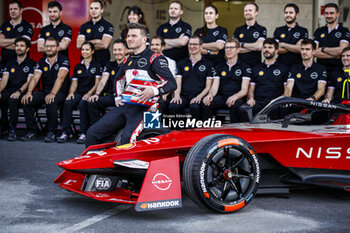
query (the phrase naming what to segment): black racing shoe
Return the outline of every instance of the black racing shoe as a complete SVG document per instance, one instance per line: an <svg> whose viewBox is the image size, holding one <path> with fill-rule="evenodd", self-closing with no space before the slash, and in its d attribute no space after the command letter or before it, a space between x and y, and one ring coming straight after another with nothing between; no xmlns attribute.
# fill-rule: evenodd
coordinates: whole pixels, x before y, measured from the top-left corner
<svg viewBox="0 0 350 233"><path fill-rule="evenodd" d="M8 141L16 141L17 139L17 138L16 134L14 130L10 130L8 138Z"/></svg>
<svg viewBox="0 0 350 233"><path fill-rule="evenodd" d="M76 143L81 144L85 144L86 138L86 136L83 132L79 137L77 141L76 142Z"/></svg>
<svg viewBox="0 0 350 233"><path fill-rule="evenodd" d="M33 133L27 133L25 136L21 137L21 141L31 141L39 139L39 136L37 134Z"/></svg>
<svg viewBox="0 0 350 233"><path fill-rule="evenodd" d="M47 136L44 138L44 141L48 143L50 143L55 142L56 138L55 134L52 132L48 132Z"/></svg>
<svg viewBox="0 0 350 233"><path fill-rule="evenodd" d="M61 136L57 138L57 142L60 143L64 143L68 141L68 137L69 137L64 131Z"/></svg>

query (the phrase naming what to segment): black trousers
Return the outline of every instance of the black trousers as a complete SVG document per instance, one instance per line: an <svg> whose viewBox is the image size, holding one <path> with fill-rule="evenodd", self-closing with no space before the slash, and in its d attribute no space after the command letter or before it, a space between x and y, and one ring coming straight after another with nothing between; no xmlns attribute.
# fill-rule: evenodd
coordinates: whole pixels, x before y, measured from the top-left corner
<svg viewBox="0 0 350 233"><path fill-rule="evenodd" d="M201 104L190 104L191 99L183 96L180 96L182 100L182 104L170 103L169 106L168 113L171 115L182 113L184 113L183 112L185 108L189 108L190 109L190 113L192 116L192 118L199 119L201 119Z"/></svg>
<svg viewBox="0 0 350 233"><path fill-rule="evenodd" d="M77 107L79 108L80 114L80 132L82 133L86 133L88 128L90 124L90 121L88 111L88 103L86 100L82 100L82 95L78 94L74 94L74 99L66 100L65 100L63 109L62 120L62 128L64 132L68 133L69 130L72 123L72 118L73 110Z"/></svg>
<svg viewBox="0 0 350 233"><path fill-rule="evenodd" d="M98 100L94 102L88 102L87 104L89 117L90 119L91 125L97 122L102 116L105 112L105 108L108 107L115 107L115 102L114 97L113 95L110 95L106 96L100 96Z"/></svg>
<svg viewBox="0 0 350 233"><path fill-rule="evenodd" d="M220 109L228 109L230 114L230 122L233 123L240 122L239 111L239 107L245 102L241 99L239 99L230 107L229 108L226 104L228 97L222 96L223 95L218 95L213 98L213 99L210 105L208 106L204 105L204 103L202 103L202 112L203 120L206 120L213 117L215 114L215 110Z"/></svg>
<svg viewBox="0 0 350 233"><path fill-rule="evenodd" d="M15 130L17 125L18 119L18 110L21 105L21 101L22 95L17 99L13 99L9 97L17 90L15 90L5 89L1 94L0 104L1 108L1 122L2 130L4 131L8 130L9 126L9 121L10 123L10 128L11 130ZM8 108L10 111L10 122L8 119Z"/></svg>
<svg viewBox="0 0 350 233"><path fill-rule="evenodd" d="M28 131L34 133L38 133L38 129L37 124L35 117L35 109L39 108L43 105L45 104L45 98L48 93L43 91L36 91L31 95L33 95L33 99L27 104L23 105L24 114L25 114L26 123ZM58 123L58 111L60 108L62 109L66 96L67 95L61 92L58 92L53 103L46 105L47 120L47 127L49 132L53 132L57 129Z"/></svg>
<svg viewBox="0 0 350 233"><path fill-rule="evenodd" d="M148 111L149 107L138 105L126 104L122 106L117 107L107 113L98 121L88 129L86 137L86 142L85 144L86 148L92 145L100 144L105 142L120 130L123 129L121 137L121 144L129 143L130 139L138 125L142 122L143 118L143 112Z"/></svg>

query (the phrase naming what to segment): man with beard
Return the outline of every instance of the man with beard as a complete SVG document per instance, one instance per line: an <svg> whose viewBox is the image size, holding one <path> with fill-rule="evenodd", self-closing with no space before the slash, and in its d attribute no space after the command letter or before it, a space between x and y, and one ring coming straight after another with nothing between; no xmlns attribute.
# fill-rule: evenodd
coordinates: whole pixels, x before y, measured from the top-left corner
<svg viewBox="0 0 350 233"><path fill-rule="evenodd" d="M37 123L35 117L35 108L41 107L44 104L46 104L47 119L47 126L48 132L45 138L45 142L53 142L56 138L55 134L58 124L58 109L62 108L69 88L69 59L63 55L58 53L59 49L59 43L55 38L50 37L45 40L44 44L46 51L46 56L40 59L34 70L34 74L30 81L27 93L23 96L21 101L23 106L28 133L20 139L27 142L38 138L38 132ZM40 90L34 91L35 87ZM40 81L40 85L37 85Z"/></svg>
<svg viewBox="0 0 350 233"><path fill-rule="evenodd" d="M289 70L287 66L277 61L276 56L278 53L278 44L275 40L271 38L267 38L263 44L263 55L265 59L264 63L255 66L252 70L252 78L249 87L247 98L247 104L253 108L253 114L257 113L263 108L272 100L282 95L284 91L284 84L287 80Z"/></svg>
<svg viewBox="0 0 350 233"><path fill-rule="evenodd" d="M288 76L288 80L286 86L284 95L313 101L317 101L319 99L324 95L325 91L327 77L327 73L325 67L319 64L314 62L314 56L316 52L316 45L314 41L310 39L304 39L301 43L301 52L302 62L298 64L293 65Z"/></svg>
<svg viewBox="0 0 350 233"><path fill-rule="evenodd" d="M343 49L341 56L343 67L342 69L338 69L331 73L330 77L328 81L328 85L327 92L323 101L323 102L328 103L338 104L341 103L342 99L349 99L350 91L349 93L350 87L350 82L349 75L348 71L350 70L350 47L347 47Z"/></svg>
<svg viewBox="0 0 350 233"><path fill-rule="evenodd" d="M287 25L276 28L274 35L274 39L279 42L278 61L290 67L294 64L300 63L301 61L300 50L300 46L302 39L308 39L308 32L306 28L299 26L296 21L299 16L299 7L293 3L288 3L284 8L284 18Z"/></svg>
<svg viewBox="0 0 350 233"><path fill-rule="evenodd" d="M88 108L91 125L92 125L99 120L107 107L116 107L115 99L114 99L116 95L122 93L125 87L125 82L121 81L117 83L115 81L115 77L119 70L128 51L126 41L122 39L117 39L113 44L113 53L115 61L110 62L104 68L101 79L97 87L95 94L91 96L88 100Z"/></svg>
<svg viewBox="0 0 350 233"><path fill-rule="evenodd" d="M46 26L41 29L38 38L38 52L45 53L46 51L44 43L47 38L52 37L56 39L59 43L59 52L64 55L68 58L68 48L71 42L72 36L72 28L61 21L62 11L62 6L59 2L55 1L48 2L48 12L50 24Z"/></svg>
<svg viewBox="0 0 350 233"><path fill-rule="evenodd" d="M132 49L133 54L125 58L123 63L116 76L116 81L124 79L127 86L122 94L118 94L116 101L117 107L105 114L102 118L89 128L86 137L85 147L92 145L103 143L123 128L120 143L123 144L134 141L142 129L142 122L144 113L150 109L157 101L160 95L166 94L176 89L176 83L173 76L169 70L167 60L161 55L153 52L146 46L147 36L146 28L143 24L132 23L128 25L127 42L128 48Z"/></svg>
<svg viewBox="0 0 350 233"><path fill-rule="evenodd" d="M93 43L95 47L96 52L95 53L98 63L99 62L103 65L107 65L110 59L109 47L111 43L113 38L114 28L112 24L103 19L102 15L104 11L103 4L102 0L94 0L90 5L90 10L91 20L82 25L79 30L79 34L77 40L77 48L80 49L84 41L89 41Z"/></svg>
<svg viewBox="0 0 350 233"><path fill-rule="evenodd" d="M17 59L10 60L5 67L0 84L0 103L2 115L1 121L2 125L2 130L5 131L8 127L8 109L10 109L10 129L8 139L10 141L14 141L17 139L16 132L15 132L18 120L18 109L20 105L20 99L23 93L27 90L28 86L30 80L33 75L34 67L36 62L29 58L28 53L31 45L29 40L23 37L18 37L15 41L15 50L17 55Z"/></svg>
<svg viewBox="0 0 350 233"><path fill-rule="evenodd" d="M164 38L166 45L164 49L164 55L176 61L177 62L182 59L188 56L187 44L191 35L191 27L188 23L181 21L181 17L183 13L183 6L181 2L177 1L172 1L169 6L169 22L162 25L158 28L156 34Z"/></svg>
<svg viewBox="0 0 350 233"><path fill-rule="evenodd" d="M20 36L24 37L30 41L32 37L33 33L33 27L26 21L22 17L22 13L23 11L21 2L17 1L18 0L14 0L9 3L9 13L11 20L2 24L0 28L0 36L1 58L1 62L0 64L4 67L7 63L7 62L11 60L16 59L15 44L15 39Z"/></svg>
<svg viewBox="0 0 350 233"><path fill-rule="evenodd" d="M319 28L315 31L313 36L318 48L315 55L318 63L326 67L328 74L331 74L335 69L343 67L340 58L342 50L349 45L350 41L350 35L349 30L338 23L338 19L340 15L339 10L337 4L333 3L329 3L325 5L324 11L324 15L327 25Z"/></svg>
<svg viewBox="0 0 350 233"><path fill-rule="evenodd" d="M256 22L258 14L258 5L255 3L247 3L244 7L244 16L246 24L240 27L236 28L235 33L234 31L233 37L238 39L240 42L240 50L239 59L243 62L247 64L252 67L256 65L261 63L261 51L263 46L263 42L266 38L267 34L266 28L260 25Z"/></svg>

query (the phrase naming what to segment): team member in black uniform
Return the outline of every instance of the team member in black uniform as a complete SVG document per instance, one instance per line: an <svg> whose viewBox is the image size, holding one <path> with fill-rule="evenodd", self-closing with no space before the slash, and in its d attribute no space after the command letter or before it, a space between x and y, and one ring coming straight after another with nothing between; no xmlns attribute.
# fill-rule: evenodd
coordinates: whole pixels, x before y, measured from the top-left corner
<svg viewBox="0 0 350 233"><path fill-rule="evenodd" d="M40 31L38 41L38 52L45 53L45 48L44 43L47 37L51 37L55 38L59 43L59 52L64 55L68 58L68 49L71 42L72 36L72 28L61 21L62 11L62 6L59 2L55 1L48 2L48 13L50 21L50 24L44 27Z"/></svg>
<svg viewBox="0 0 350 233"><path fill-rule="evenodd" d="M285 90L285 96L289 96L311 100L315 101L320 99L324 95L325 91L326 84L327 74L325 67L319 64L315 63L313 59L316 52L316 45L314 41L310 39L304 39L301 43L301 51L302 63L297 64L293 65L288 76L287 84Z"/></svg>
<svg viewBox="0 0 350 233"><path fill-rule="evenodd" d="M315 55L317 58L317 63L318 63L326 67L328 75L330 74L336 69L342 67L340 56L343 49L349 45L350 39L350 34L348 29L338 24L338 19L340 15L339 10L337 5L333 3L329 3L325 5L324 11L324 15L327 25L317 29L314 33L314 41L317 43L318 47L317 51Z"/></svg>
<svg viewBox="0 0 350 233"><path fill-rule="evenodd" d="M201 55L201 51L203 46L203 42L200 37L196 36L192 36L189 41L188 48L190 57L182 60L178 63L177 75L176 76L177 88L174 94L174 98L170 101L168 113L171 114L176 114L182 112L184 109L189 107L192 117L196 119L201 119L201 105L202 99L206 96L210 89L212 82L212 80L215 75L214 67L212 63Z"/></svg>
<svg viewBox="0 0 350 233"><path fill-rule="evenodd" d="M306 28L299 26L296 21L299 16L299 7L293 3L288 3L284 8L284 18L287 25L276 28L274 34L274 39L279 42L278 61L290 67L294 64L301 63L300 49L301 39L308 39L308 31Z"/></svg>
<svg viewBox="0 0 350 233"><path fill-rule="evenodd" d="M342 99L348 99L350 94L349 89L350 91L350 83L349 74L344 70L350 70L350 47L347 47L343 49L341 57L343 67L342 69L338 69L332 72L329 79L328 80L328 85L327 92L323 101L323 102L328 103L338 104L341 103Z"/></svg>
<svg viewBox="0 0 350 233"><path fill-rule="evenodd" d="M103 19L102 14L104 10L103 6L103 2L100 0L94 0L90 5L90 10L91 20L82 25L79 30L79 34L77 40L77 48L80 49L84 41L89 41L93 43L96 51L95 54L97 58L97 61L101 63L101 65L105 65L109 62L110 58L109 47L111 43L113 38L114 28L112 24Z"/></svg>
<svg viewBox="0 0 350 233"><path fill-rule="evenodd" d="M58 123L58 109L62 108L69 88L69 60L63 55L58 53L59 49L59 44L57 40L52 37L45 39L46 57L41 58L35 68L34 73L29 84L28 90L21 100L25 116L28 131L27 135L21 139L25 141L29 141L37 138L38 129L34 114L34 109L43 105L46 104L47 116L48 119L47 124L48 132L44 142L53 142L55 139L55 133ZM38 91L34 91L38 83L40 79L40 86Z"/></svg>
<svg viewBox="0 0 350 233"><path fill-rule="evenodd" d="M225 42L227 39L227 29L217 25L216 22L219 16L217 8L212 5L210 5L205 8L204 13L204 17L206 25L202 28L198 28L194 33L194 35L198 36L202 39L203 43L202 47L201 52L204 57L210 61L215 65L225 61L224 54L224 50Z"/></svg>
<svg viewBox="0 0 350 233"><path fill-rule="evenodd" d="M20 99L23 93L27 90L30 79L33 75L34 67L36 62L29 58L28 54L30 47L30 41L24 37L20 37L15 40L15 50L17 55L17 59L9 61L5 67L0 85L0 101L2 116L2 129L6 130L8 126L8 107L10 110L10 130L8 138L9 141L14 141L17 139L16 132L15 132L18 120L18 109L20 105Z"/></svg>
<svg viewBox="0 0 350 233"><path fill-rule="evenodd" d="M117 73L116 80L125 79L128 86L116 102L117 108L110 111L97 122L88 129L86 140L86 147L96 144L104 142L119 130L124 127L121 137L121 144L136 140L137 133L141 130L140 128L143 117L143 112L147 111L153 103L157 101L159 95L163 95L176 89L176 82L168 67L167 60L162 56L153 52L146 47L147 34L145 25L140 24L129 24L127 42L129 48L132 49L134 54L125 58L122 66Z"/></svg>
<svg viewBox="0 0 350 233"><path fill-rule="evenodd" d="M209 93L203 100L202 111L203 119L205 120L214 116L214 110L219 109L229 109L230 113L230 122L232 123L240 121L238 107L244 103L243 98L247 95L249 84L251 77L251 68L238 60L238 55L240 46L240 42L236 39L230 39L226 41L225 48L225 52L228 62L219 64L215 69L216 76L214 76L214 80Z"/></svg>
<svg viewBox="0 0 350 233"><path fill-rule="evenodd" d="M191 32L192 28L188 23L182 21L181 17L183 13L183 6L181 2L177 1L172 1L169 6L169 21L158 28L156 34L163 37L165 41L166 45L164 51L164 55L176 61L177 62L184 58L188 57L188 51L187 44L191 36Z"/></svg>
<svg viewBox="0 0 350 233"><path fill-rule="evenodd" d="M263 55L265 59L264 63L254 66L252 70L252 77L249 88L247 99L248 97L247 104L253 108L253 114L257 113L263 108L272 100L282 95L284 91L284 84L287 80L289 70L287 66L281 63L276 60L276 56L278 52L278 44L275 40L271 38L267 38L263 43Z"/></svg>
<svg viewBox="0 0 350 233"><path fill-rule="evenodd" d="M62 143L67 142L70 133L70 129L72 122L72 114L75 107L79 106L80 116L80 135L77 143L81 144L85 144L85 135L90 123L89 114L88 112L87 101L95 91L98 84L100 80L102 72L102 66L92 57L95 51L94 46L91 42L85 41L82 46L81 53L83 59L81 63L76 65L74 69L73 76L68 95L65 101L63 110L62 125L62 135L56 141Z"/></svg>
<svg viewBox="0 0 350 233"><path fill-rule="evenodd" d="M88 109L90 120L91 125L98 121L101 117L107 107L115 107L115 95L122 92L125 86L123 81L119 81L117 90L115 90L115 77L128 51L126 41L121 39L117 39L113 44L113 53L115 60L111 62L106 66L104 68L101 79L97 87L95 94L91 96L88 100Z"/></svg>
<svg viewBox="0 0 350 233"><path fill-rule="evenodd" d="M266 38L267 34L266 28L258 24L256 20L258 13L258 5L254 3L247 3L244 7L244 15L246 22L246 24L240 27L236 28L235 33L234 31L233 37L238 39L241 43L239 58L241 61L247 64L252 67L256 65L261 63L261 51L263 46L263 42Z"/></svg>
<svg viewBox="0 0 350 233"><path fill-rule="evenodd" d="M0 38L1 56L1 60L0 64L4 67L9 60L16 59L17 56L15 50L15 45L14 43L16 38L22 36L26 38L30 41L32 37L33 33L33 27L26 21L22 17L22 13L23 11L21 2L17 1L18 0L14 0L9 3L9 13L11 20L2 24L0 28Z"/></svg>
<svg viewBox="0 0 350 233"><path fill-rule="evenodd" d="M144 13L139 6L133 6L129 8L128 13L128 17L127 15L128 21L126 22L131 23L139 23L144 25L145 27L146 25L147 36L147 40L146 45L148 46L150 43L150 39L149 30L146 24ZM122 30L120 39L126 40L127 38L127 25L124 26L126 27ZM128 52L131 53L133 52L129 48Z"/></svg>

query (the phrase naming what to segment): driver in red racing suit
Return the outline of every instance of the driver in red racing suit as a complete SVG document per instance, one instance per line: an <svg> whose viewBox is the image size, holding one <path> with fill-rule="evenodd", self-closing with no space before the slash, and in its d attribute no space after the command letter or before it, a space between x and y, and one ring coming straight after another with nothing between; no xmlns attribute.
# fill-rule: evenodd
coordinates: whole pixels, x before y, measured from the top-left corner
<svg viewBox="0 0 350 233"><path fill-rule="evenodd" d="M116 104L117 108L110 111L102 117L102 118L89 128L87 132L85 146L87 147L105 142L118 131L123 129L121 137L121 144L127 143L136 139L137 134L141 131L140 127L143 119L143 112L148 111L152 106L157 105L158 96L174 91L176 88L176 82L168 67L167 59L159 54L155 53L146 47L147 36L146 27L140 24L133 23L128 25L127 43L129 48L133 50L133 54L125 58L123 63L116 76L116 81L123 79L126 81L126 87L122 93L117 91Z"/></svg>

